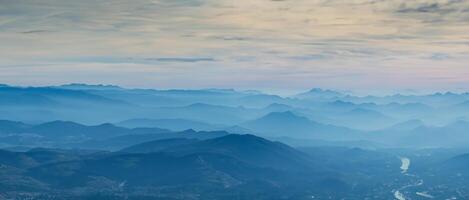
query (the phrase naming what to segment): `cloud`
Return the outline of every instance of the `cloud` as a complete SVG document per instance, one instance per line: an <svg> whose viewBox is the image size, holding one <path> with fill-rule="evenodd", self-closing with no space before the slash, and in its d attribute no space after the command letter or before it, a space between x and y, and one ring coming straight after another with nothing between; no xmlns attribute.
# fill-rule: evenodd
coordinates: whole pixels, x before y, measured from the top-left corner
<svg viewBox="0 0 469 200"><path fill-rule="evenodd" d="M429 58L429 59L436 60L442 60L451 59L451 56L447 54L441 53L434 53L430 55Z"/></svg>
<svg viewBox="0 0 469 200"><path fill-rule="evenodd" d="M236 36L215 36L211 38L216 39L228 41L243 41L252 40L251 38Z"/></svg>
<svg viewBox="0 0 469 200"><path fill-rule="evenodd" d="M406 2L401 4L397 12L404 13L432 13L447 14L453 12L454 12L460 9L461 3L464 7L464 1L462 0L448 0L450 1L428 2L408 3Z"/></svg>
<svg viewBox="0 0 469 200"><path fill-rule="evenodd" d="M310 55L294 56L289 57L290 59L299 60L319 60L326 59L327 57L326 55L316 54L310 54Z"/></svg>
<svg viewBox="0 0 469 200"><path fill-rule="evenodd" d="M167 62L185 62L189 63L194 62L211 62L216 60L213 58L204 57L196 58L195 57L193 58L185 57L187 58L179 57L167 57L165 58L147 58L144 60L150 61Z"/></svg>
<svg viewBox="0 0 469 200"><path fill-rule="evenodd" d="M3 80L16 80L19 74L34 69L52 72L47 77L54 79L78 69L71 69L80 65L96 67L96 80L107 71L120 77L155 76L163 71L167 78L165 83L158 81L160 85L191 85L189 81L205 86L234 84L257 85L256 80L266 81L264 86L281 87L306 87L310 84L330 85L334 87L366 87L360 80L369 79L368 83L376 82L377 86L383 79L395 75L407 80L402 82L422 81L420 85L432 85L430 77L441 73L440 68L445 67L449 77L468 75L469 70L461 64L469 62L469 23L469 2L464 0L301 0L290 1L242 0L234 2L230 0L103 0L99 1L89 0L74 1L70 0L0 0L0 55L0 65ZM31 74L21 81L38 82L45 80L38 75ZM88 67L83 77L93 74L93 67ZM210 78L206 76L220 77L229 76L234 79ZM390 80L380 86L391 86ZM5 68L1 66L23 66Z"/></svg>
<svg viewBox="0 0 469 200"><path fill-rule="evenodd" d="M469 19L469 2L464 0L443 0L415 1L402 2L399 7L395 11L396 14L411 18L418 19L423 23L441 26L441 25L445 26L463 23L467 22L467 19Z"/></svg>
<svg viewBox="0 0 469 200"><path fill-rule="evenodd" d="M90 56L88 57L74 57L58 59L57 62L66 62L71 63L69 62L90 63L106 63L110 64L115 63L122 63L143 64L150 65L160 63L172 62L179 63L185 63L208 62L213 62L217 60L210 57L156 57L158 58L150 57L127 57L105 56Z"/></svg>
<svg viewBox="0 0 469 200"><path fill-rule="evenodd" d="M29 31L24 31L20 33L25 34L32 34L39 33L43 33L52 32L48 30L31 30Z"/></svg>

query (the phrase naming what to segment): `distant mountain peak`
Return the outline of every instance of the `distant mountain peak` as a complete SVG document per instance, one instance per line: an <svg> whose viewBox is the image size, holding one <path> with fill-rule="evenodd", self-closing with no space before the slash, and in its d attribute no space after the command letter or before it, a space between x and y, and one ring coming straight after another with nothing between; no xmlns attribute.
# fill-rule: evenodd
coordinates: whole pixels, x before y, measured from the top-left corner
<svg viewBox="0 0 469 200"><path fill-rule="evenodd" d="M306 119L306 118L299 116L295 114L291 111L286 111L282 112L272 112L268 114L261 118L271 118L290 119L294 118L295 119Z"/></svg>
<svg viewBox="0 0 469 200"><path fill-rule="evenodd" d="M41 126L55 126L59 125L63 126L61 125L77 126L84 126L80 124L75 122L70 121L56 120L54 121L48 122L38 125Z"/></svg>
<svg viewBox="0 0 469 200"><path fill-rule="evenodd" d="M314 88L304 93L300 93L294 97L306 99L310 98L315 99L313 98L324 99L331 99L336 98L343 97L346 95L344 94L333 90L317 88Z"/></svg>
<svg viewBox="0 0 469 200"><path fill-rule="evenodd" d="M104 123L96 126L97 127L107 128L111 128L118 127L113 124L109 123Z"/></svg>
<svg viewBox="0 0 469 200"><path fill-rule="evenodd" d="M274 127L284 125L301 127L307 125L305 126L309 126L314 124L316 124L308 119L308 118L296 115L296 114L290 111L286 111L284 112L272 112L259 118L244 124L245 125L249 128L254 128L258 126L265 127L263 126L267 127L274 126Z"/></svg>
<svg viewBox="0 0 469 200"><path fill-rule="evenodd" d="M124 89L120 87L115 85L109 85L99 84L95 85L80 83L69 83L71 84L66 84L58 86L58 88L66 89L79 90L117 90Z"/></svg>
<svg viewBox="0 0 469 200"><path fill-rule="evenodd" d="M84 129L88 128L87 126L77 123L70 121L65 121L55 120L57 121L53 121L44 123L34 126L34 129L39 132L48 134L53 133L60 132L64 131L69 133L72 134L80 132Z"/></svg>
<svg viewBox="0 0 469 200"><path fill-rule="evenodd" d="M238 92L234 89L230 88L209 88L204 90L214 92L227 93L234 93Z"/></svg>
<svg viewBox="0 0 469 200"><path fill-rule="evenodd" d="M326 89L317 88L313 88L308 91L310 92L320 92L335 93L339 93L332 90Z"/></svg>
<svg viewBox="0 0 469 200"><path fill-rule="evenodd" d="M355 106L355 104L351 102L341 100L337 100L332 102L327 103L328 105L335 106L347 107L351 107Z"/></svg>

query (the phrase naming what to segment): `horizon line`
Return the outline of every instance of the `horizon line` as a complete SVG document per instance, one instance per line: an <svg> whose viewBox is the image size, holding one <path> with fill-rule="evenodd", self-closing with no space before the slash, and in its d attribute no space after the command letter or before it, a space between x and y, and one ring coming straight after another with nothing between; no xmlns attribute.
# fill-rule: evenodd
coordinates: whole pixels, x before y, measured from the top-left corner
<svg viewBox="0 0 469 200"><path fill-rule="evenodd" d="M264 88L254 88L250 89L237 87L159 87L129 86L109 83L95 83L75 82L71 82L56 84L15 84L0 82L0 86L28 88L55 87L72 86L72 85L83 86L115 87L123 89L133 90L137 89L146 90L169 91L174 90L201 91L206 90L224 90L228 91L230 90L238 92L258 92L265 95L274 95L284 97L292 97L315 90L320 90L326 92L337 92L346 96L365 97L369 96L374 97L387 97L400 95L405 96L422 96L444 94L458 94L460 95L469 93L469 90L462 89L444 90L437 90L407 89L392 91L381 90L379 93L374 90L358 89L341 89L322 87L312 87L308 89L280 89L272 88L268 89Z"/></svg>

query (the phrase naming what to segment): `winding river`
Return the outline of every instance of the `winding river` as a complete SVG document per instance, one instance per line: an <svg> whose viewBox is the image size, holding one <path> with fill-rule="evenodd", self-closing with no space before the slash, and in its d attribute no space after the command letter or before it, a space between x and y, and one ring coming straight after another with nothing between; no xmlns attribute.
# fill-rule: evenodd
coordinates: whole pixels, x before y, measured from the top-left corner
<svg viewBox="0 0 469 200"><path fill-rule="evenodd" d="M413 181L413 182L398 189L393 192L395 199L400 200L407 200L406 196L400 191L402 191L408 188L413 187L420 186L424 184L424 181L420 179L416 180L418 181ZM401 161L401 167L400 165L401 173L405 175L405 176L409 176L418 178L418 176L410 174L407 173L410 167L411 161L409 158L405 157L399 157L399 158ZM426 198L434 198L434 197L426 192L416 192L416 195Z"/></svg>
<svg viewBox="0 0 469 200"><path fill-rule="evenodd" d="M406 174L410 166L411 162L409 158L405 157L400 157L401 163L400 170L401 168L401 173ZM394 194L395 199L400 200L406 200L405 196L399 191L406 188L410 186L411 185L408 185L403 187L398 190L395 190L393 194Z"/></svg>

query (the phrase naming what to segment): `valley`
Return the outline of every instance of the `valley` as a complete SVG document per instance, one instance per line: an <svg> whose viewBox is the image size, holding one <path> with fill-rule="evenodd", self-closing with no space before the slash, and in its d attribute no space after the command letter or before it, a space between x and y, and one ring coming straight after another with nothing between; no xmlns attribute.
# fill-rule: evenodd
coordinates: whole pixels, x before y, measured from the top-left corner
<svg viewBox="0 0 469 200"><path fill-rule="evenodd" d="M469 94L413 96L368 97L366 99L315 89L297 96L283 97L259 93L229 90L144 90L82 85L78 87L62 86L39 88L27 88L7 86L0 87L0 95L23 100L0 104L3 116L0 125L0 199L233 199L368 199L468 199L468 151L469 137L466 133L469 123L461 119L462 112L447 113L436 118L431 116L447 111L456 102L469 101ZM36 100L24 94L36 94L42 101ZM443 101L451 102L449 106L440 106ZM49 106L43 104L45 99L54 104ZM432 125L435 120L441 121L442 125ZM381 103L392 99L393 103ZM431 103L438 99L439 104Z"/></svg>

